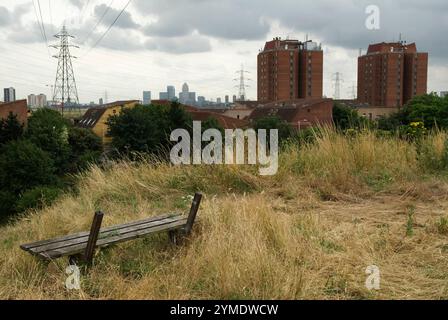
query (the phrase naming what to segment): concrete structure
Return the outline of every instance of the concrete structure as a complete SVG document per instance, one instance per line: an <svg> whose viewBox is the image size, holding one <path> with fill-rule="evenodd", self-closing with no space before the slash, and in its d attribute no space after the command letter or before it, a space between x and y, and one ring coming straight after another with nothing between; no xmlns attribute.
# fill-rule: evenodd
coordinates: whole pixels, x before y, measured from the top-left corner
<svg viewBox="0 0 448 320"><path fill-rule="evenodd" d="M173 86L167 86L167 88L168 100L173 101L175 99L176 99L175 87Z"/></svg>
<svg viewBox="0 0 448 320"><path fill-rule="evenodd" d="M143 91L143 100L142 100L144 105L148 105L151 104L151 91Z"/></svg>
<svg viewBox="0 0 448 320"><path fill-rule="evenodd" d="M181 104L194 105L196 104L196 94L195 92L191 92L189 91L189 87L187 83L184 83L182 87L182 92L179 93L179 101Z"/></svg>
<svg viewBox="0 0 448 320"><path fill-rule="evenodd" d="M122 110L129 108L133 108L140 103L136 100L131 100L129 101L119 101L112 103L91 108L87 110L83 117L77 125L82 128L90 129L98 136L102 139L103 144L109 143L113 140L107 136L108 128L106 123L110 116L120 114Z"/></svg>
<svg viewBox="0 0 448 320"><path fill-rule="evenodd" d="M28 117L28 113L27 100L20 100L16 101L3 103L0 103L0 119L4 119L8 117L10 113L17 115L17 118L19 122L25 125L27 124Z"/></svg>
<svg viewBox="0 0 448 320"><path fill-rule="evenodd" d="M271 102L311 98L322 98L323 94L323 52L320 46L313 42L309 41L304 43L297 40L283 40L280 38L274 38L273 40L266 43L264 49L258 54L258 101L267 103Z"/></svg>
<svg viewBox="0 0 448 320"><path fill-rule="evenodd" d="M319 125L333 125L333 99L297 99L299 100L284 101L262 104L254 110L248 118L252 122L259 119L271 116L276 116L290 124L294 129L299 130L308 128Z"/></svg>
<svg viewBox="0 0 448 320"><path fill-rule="evenodd" d="M31 108L42 108L47 107L47 98L45 94L40 94L38 95L32 94L28 96L28 106Z"/></svg>
<svg viewBox="0 0 448 320"><path fill-rule="evenodd" d="M383 43L369 45L367 54L358 58L358 101L362 103L368 103L372 106L397 107L401 107L415 96L427 94L428 53L417 52L417 48L415 43L407 44L403 42L395 43Z"/></svg>
<svg viewBox="0 0 448 320"><path fill-rule="evenodd" d="M364 117L372 121L377 120L383 117L387 117L393 114L398 112L400 108L388 107L357 107L359 108L355 108L359 115L360 116Z"/></svg>
<svg viewBox="0 0 448 320"><path fill-rule="evenodd" d="M159 100L169 100L168 97L168 93L166 92L160 92L159 95Z"/></svg>
<svg viewBox="0 0 448 320"><path fill-rule="evenodd" d="M10 88L5 88L4 91L4 101L5 103L12 102L16 101L16 92L14 88L12 87Z"/></svg>

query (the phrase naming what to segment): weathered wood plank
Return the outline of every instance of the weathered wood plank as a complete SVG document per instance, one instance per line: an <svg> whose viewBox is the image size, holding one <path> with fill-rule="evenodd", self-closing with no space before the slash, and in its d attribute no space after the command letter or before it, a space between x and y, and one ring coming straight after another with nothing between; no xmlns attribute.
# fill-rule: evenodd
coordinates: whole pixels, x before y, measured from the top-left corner
<svg viewBox="0 0 448 320"><path fill-rule="evenodd" d="M22 245L20 246L23 250L28 251L34 248L64 241L73 240L78 238L87 237L89 236L89 232L81 232L73 234L67 236L59 237L47 240L44 240ZM168 214L156 217L152 217L145 219L128 223L107 227L102 229L100 233L112 232L118 229L123 228L139 225L154 221L157 221L172 217L181 217L182 215L172 213L174 214Z"/></svg>
<svg viewBox="0 0 448 320"><path fill-rule="evenodd" d="M131 232L166 224L178 221L185 221L187 218L180 216L170 218L166 218L162 220L158 220L132 226L115 228L114 230L108 231L100 231L99 238L100 240L109 238L113 236L125 234ZM70 240L67 240L32 248L27 250L34 253L38 253L60 249L71 246L79 244L87 243L89 235L88 233L86 236L81 237Z"/></svg>
<svg viewBox="0 0 448 320"><path fill-rule="evenodd" d="M97 248L101 248L139 238L140 237L164 231L168 231L178 229L184 227L186 223L186 219L181 220L173 222L168 224L156 226L151 228L147 228L136 231L130 232L105 239L101 239L97 241ZM47 251L36 254L42 258L47 260L56 259L64 256L68 256L78 254L83 252L87 244L78 244L72 246L54 250L50 251Z"/></svg>
<svg viewBox="0 0 448 320"><path fill-rule="evenodd" d="M91 265L93 261L93 258L97 242L99 235L104 214L104 213L100 211L95 213L90 232L83 257L85 262Z"/></svg>

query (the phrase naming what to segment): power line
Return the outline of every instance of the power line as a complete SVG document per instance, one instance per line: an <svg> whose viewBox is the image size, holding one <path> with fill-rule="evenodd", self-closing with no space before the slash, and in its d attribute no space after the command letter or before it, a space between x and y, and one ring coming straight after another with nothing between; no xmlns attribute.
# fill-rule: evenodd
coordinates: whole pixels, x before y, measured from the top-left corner
<svg viewBox="0 0 448 320"><path fill-rule="evenodd" d="M43 28L43 24L41 24L41 20L40 22L38 11L35 4L34 0L33 0L33 4L34 10L39 27L42 38L45 41L46 45L48 54L51 59L51 55L50 52L48 48L48 42L45 31ZM39 8L40 10L40 5Z"/></svg>
<svg viewBox="0 0 448 320"><path fill-rule="evenodd" d="M96 47L104 38L109 32L127 8L131 2L133 0L129 0L125 6L123 8L116 18L109 27L97 41L86 54L86 55L94 49L96 48Z"/></svg>
<svg viewBox="0 0 448 320"><path fill-rule="evenodd" d="M105 10L102 15L97 21L97 22L86 38L82 41L82 44L85 44L89 39L94 32L101 23L111 8L111 7L114 2L114 0L111 0L111 1Z"/></svg>
<svg viewBox="0 0 448 320"><path fill-rule="evenodd" d="M45 39L47 46L48 48L48 39L46 33L45 26L43 18L42 13L40 2L40 0L37 0L39 11L41 21L42 25L42 28Z"/></svg>

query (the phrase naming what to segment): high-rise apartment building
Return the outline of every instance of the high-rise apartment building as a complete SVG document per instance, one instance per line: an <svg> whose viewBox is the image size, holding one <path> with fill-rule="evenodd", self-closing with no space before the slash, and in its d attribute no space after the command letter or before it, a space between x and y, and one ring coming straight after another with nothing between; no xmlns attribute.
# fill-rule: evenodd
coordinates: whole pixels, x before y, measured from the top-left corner
<svg viewBox="0 0 448 320"><path fill-rule="evenodd" d="M258 101L263 103L270 102L291 100L309 98L322 98L323 94L323 52L320 45L312 41L302 42L295 40L283 40L280 38L274 38L273 40L266 43L263 51L258 54Z"/></svg>
<svg viewBox="0 0 448 320"><path fill-rule="evenodd" d="M176 99L175 87L173 86L167 86L167 88L168 100L172 101Z"/></svg>
<svg viewBox="0 0 448 320"><path fill-rule="evenodd" d="M47 106L47 98L45 94L40 94L38 95L32 94L28 96L28 106L34 108L43 108Z"/></svg>
<svg viewBox="0 0 448 320"><path fill-rule="evenodd" d="M16 101L16 94L15 89L11 87L12 88L5 88L4 91L4 101L5 103L12 102Z"/></svg>
<svg viewBox="0 0 448 320"><path fill-rule="evenodd" d="M407 44L403 42L393 43L383 43L369 45L367 54L358 58L358 101L362 103L368 103L372 106L395 107L401 107L415 96L427 94L428 53L418 52L415 43Z"/></svg>

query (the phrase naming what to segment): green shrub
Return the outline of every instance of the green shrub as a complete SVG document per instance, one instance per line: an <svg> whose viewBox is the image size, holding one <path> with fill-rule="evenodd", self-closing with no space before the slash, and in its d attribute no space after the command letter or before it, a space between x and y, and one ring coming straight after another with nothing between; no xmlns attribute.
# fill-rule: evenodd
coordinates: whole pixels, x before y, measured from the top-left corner
<svg viewBox="0 0 448 320"><path fill-rule="evenodd" d="M0 157L0 190L6 190L16 195L33 188L42 185L51 185L57 182L53 161L47 153L29 141L25 140L15 142L11 142L2 147Z"/></svg>
<svg viewBox="0 0 448 320"><path fill-rule="evenodd" d="M0 119L0 145L3 145L11 141L13 141L17 140L22 137L23 133L23 124L21 124L18 120L16 115L10 112L7 118L5 119Z"/></svg>
<svg viewBox="0 0 448 320"><path fill-rule="evenodd" d="M22 212L26 211L30 209L40 209L46 206L50 205L58 198L61 193L61 190L57 188L51 187L41 186L43 187L37 187L33 189L26 191L18 200L15 206L16 212Z"/></svg>
<svg viewBox="0 0 448 320"><path fill-rule="evenodd" d="M0 190L0 223L1 223L10 216L14 214L15 212L16 195L8 191Z"/></svg>
<svg viewBox="0 0 448 320"><path fill-rule="evenodd" d="M68 170L74 172L87 168L90 163L95 163L101 156L103 149L101 139L97 136L91 131L86 129L73 127L74 128L70 128L69 133L68 141L70 146L70 160L71 168Z"/></svg>

